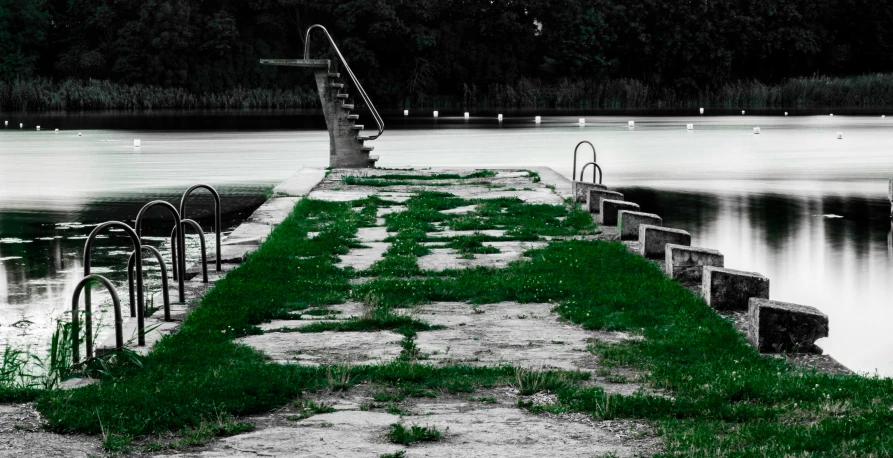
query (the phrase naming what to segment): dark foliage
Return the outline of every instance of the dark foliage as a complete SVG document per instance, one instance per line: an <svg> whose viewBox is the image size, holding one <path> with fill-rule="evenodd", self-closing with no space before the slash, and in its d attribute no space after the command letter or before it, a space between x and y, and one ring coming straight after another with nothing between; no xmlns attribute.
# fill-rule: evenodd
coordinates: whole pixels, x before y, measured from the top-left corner
<svg viewBox="0 0 893 458"><path fill-rule="evenodd" d="M515 0L492 2L461 0L352 0L333 2L299 0L0 0L0 81L40 76L55 79L94 79L203 93L260 88L288 89L310 82L301 71L260 66L257 59L268 57L300 57L304 48L303 31L312 23L326 24L370 91L385 105L419 104L436 95L447 96L457 104L480 106L501 91L520 93L503 95L508 101L525 95L525 85L561 87L562 82L588 81L591 87L614 81L632 81L682 97L719 92L740 80L776 83L792 77L819 75L836 76L893 71L893 3L873 0L715 0L692 2L644 0ZM313 41L313 56L324 56L329 50L319 35ZM515 100L514 105L536 106L537 100Z"/></svg>

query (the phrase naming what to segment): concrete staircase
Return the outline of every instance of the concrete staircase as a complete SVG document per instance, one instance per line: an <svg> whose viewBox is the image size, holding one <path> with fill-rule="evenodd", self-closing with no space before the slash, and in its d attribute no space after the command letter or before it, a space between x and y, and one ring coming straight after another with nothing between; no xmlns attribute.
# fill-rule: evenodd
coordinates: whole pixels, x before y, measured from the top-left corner
<svg viewBox="0 0 893 458"><path fill-rule="evenodd" d="M341 168L359 168L374 167L379 156L369 155L375 147L364 144L370 138L360 135L365 126L358 123L359 115L353 113L356 105L349 92L349 84L343 80L340 73L328 71L332 67L326 59L326 69L317 67L314 72L318 90L330 137L330 166Z"/></svg>

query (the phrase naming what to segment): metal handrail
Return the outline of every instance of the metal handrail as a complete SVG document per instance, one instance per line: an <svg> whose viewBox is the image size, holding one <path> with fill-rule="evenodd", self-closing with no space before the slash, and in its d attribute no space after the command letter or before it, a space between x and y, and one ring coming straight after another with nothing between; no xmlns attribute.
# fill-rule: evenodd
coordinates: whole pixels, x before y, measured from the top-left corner
<svg viewBox="0 0 893 458"><path fill-rule="evenodd" d="M91 254L93 243L99 232L108 227L114 227L122 229L130 238L135 252L136 278L137 300L141 305L143 302L143 281L142 258L140 238L131 226L123 222L117 221L108 221L97 226L92 230L85 243L83 258L84 274L85 278L90 276L91 260ZM140 306L137 316L138 346L145 346L145 339L144 314ZM85 311L89 314L91 310L91 300L90 289L88 288L84 291L85 301ZM92 320L87 320L85 328L85 332L92 338ZM87 349L92 351L92 345Z"/></svg>
<svg viewBox="0 0 893 458"><path fill-rule="evenodd" d="M135 222L135 230L138 236L140 236L142 220L146 212L151 208L156 206L160 206L167 209L172 215L175 221L174 228L181 226L181 218L177 208L168 202L163 200L156 200L148 203L138 212ZM179 249L179 256L176 255L172 245L172 264L176 272L176 266L180 266L181 270L185 270L185 238L181 236L177 239L176 243ZM178 279L179 283L179 302L185 302L185 282L182 276ZM141 299L138 304L140 308L145 307Z"/></svg>
<svg viewBox="0 0 893 458"><path fill-rule="evenodd" d="M123 320L121 310L120 301L115 288L109 280L102 276L97 274L91 274L84 277L75 287L72 300L72 363L79 363L79 323L78 304L81 292L90 282L95 280L104 285L109 292L112 298L115 317L115 327L116 349L123 348ZM90 359L93 355L92 326L92 319L89 301L85 301L85 326L87 330L85 333L86 347L86 357Z"/></svg>
<svg viewBox="0 0 893 458"><path fill-rule="evenodd" d="M181 216L185 218L186 207L185 205L187 199L195 189L205 189L209 191L214 199L215 203L215 221L216 243L216 272L222 272L221 243L221 200L218 192L212 186L205 184L196 184L187 189L181 197L179 212ZM177 271L175 267L173 274L174 278L177 278ZM203 256L203 265L207 259ZM201 235L200 226L197 230ZM207 275L205 275L205 282L207 282Z"/></svg>
<svg viewBox="0 0 893 458"><path fill-rule="evenodd" d="M577 155L579 147L584 144L588 144L592 148L593 156L593 163L597 161L597 155L595 147L590 142L586 141L580 141L575 148L574 153L574 157L572 175L571 174L572 180L576 175L576 169ZM582 172L580 176L582 177ZM580 181L582 181L581 177Z"/></svg>
<svg viewBox="0 0 893 458"><path fill-rule="evenodd" d="M164 317L165 321L171 321L170 312L169 286L167 276L167 270L162 255L154 246L148 245L143 245L142 249L148 251L153 254L160 266L161 272L161 285L163 293L163 297ZM130 307L131 317L136 316L136 310L134 296L134 279L133 272L135 261L134 253L131 253L127 266L127 278L129 289ZM173 254L174 258L176 260L176 253Z"/></svg>
<svg viewBox="0 0 893 458"><path fill-rule="evenodd" d="M191 219L183 219L180 224L183 226L189 225L195 230L199 237L200 241L201 259L203 279L203 283L208 283L207 256L206 243L203 231L198 223ZM171 243L173 244L178 233L178 229L174 228L171 233ZM185 234L185 226L184 228L184 236Z"/></svg>
<svg viewBox="0 0 893 458"><path fill-rule="evenodd" d="M319 24L315 24L308 28L305 37L304 60L309 59L310 47L310 32L315 29L321 29L326 36L332 48L334 49L344 68L350 76L353 83L372 114L375 121L379 127L378 134L371 136L365 138L368 140L376 140L383 132L384 128L384 124L383 120L377 111L374 105L358 80L355 76L330 34L325 27Z"/></svg>
<svg viewBox="0 0 893 458"><path fill-rule="evenodd" d="M580 175L578 181L582 182L584 173L586 169L589 165L594 165L593 179L592 183L596 184L596 174L598 177L598 184L602 184L603 174L601 167L595 162L590 162L583 165L581 169Z"/></svg>

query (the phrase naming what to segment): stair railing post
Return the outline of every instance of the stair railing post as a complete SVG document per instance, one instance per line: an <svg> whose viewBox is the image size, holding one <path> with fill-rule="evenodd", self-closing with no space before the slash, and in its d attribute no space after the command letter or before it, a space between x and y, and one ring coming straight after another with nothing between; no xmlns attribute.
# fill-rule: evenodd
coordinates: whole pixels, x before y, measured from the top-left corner
<svg viewBox="0 0 893 458"><path fill-rule="evenodd" d="M114 227L122 229L130 237L135 253L137 300L141 305L143 302L143 296L142 257L140 247L140 239L132 227L127 224L119 221L110 221L101 224L95 227L86 240L83 257L84 273L85 278L91 276L91 253L93 244L97 235L104 229L108 227ZM85 307L85 331L87 339L87 352L92 355L92 336L91 301L90 288L84 289ZM144 328L144 319L142 311L138 308L137 312L138 328L138 345L145 345Z"/></svg>
<svg viewBox="0 0 893 458"><path fill-rule="evenodd" d="M187 189L182 195L179 208L180 214L185 219L186 202L191 193L198 189L205 189L209 191L214 199L215 203L214 211L215 219L215 228L216 244L215 248L216 254L216 272L222 272L221 247L221 232L222 228L221 219L221 202L219 193L212 187L206 184L196 184ZM201 234L200 226L196 223L194 227L199 227L198 232ZM207 282L207 275L204 280ZM186 233L183 229L182 233ZM182 225L177 225L178 228Z"/></svg>
<svg viewBox="0 0 893 458"><path fill-rule="evenodd" d="M103 276L95 274L90 274L81 279L75 287L72 299L72 363L75 364L79 362L79 313L78 304L81 291L88 287L90 282L94 281L98 281L106 287L112 297L115 320L115 329L116 349L123 348L123 322L119 297L116 290L111 282ZM92 334L86 332L86 359L93 356ZM92 319L89 315L85 313L85 325L88 329L92 329Z"/></svg>

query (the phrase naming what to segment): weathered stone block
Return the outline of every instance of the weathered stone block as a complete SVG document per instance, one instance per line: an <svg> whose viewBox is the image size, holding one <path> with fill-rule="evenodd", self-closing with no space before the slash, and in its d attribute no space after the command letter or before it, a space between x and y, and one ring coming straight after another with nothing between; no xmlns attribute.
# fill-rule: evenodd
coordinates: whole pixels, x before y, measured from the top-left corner
<svg viewBox="0 0 893 458"><path fill-rule="evenodd" d="M603 199L624 200L623 194L618 192L602 190L587 190L586 207L589 212L595 214L600 213L601 202Z"/></svg>
<svg viewBox="0 0 893 458"><path fill-rule="evenodd" d="M675 244L666 244L665 251L666 271L669 276L678 280L684 284L701 284L703 275L703 268L706 266L719 267L724 267L724 256L719 251L711 249L686 246Z"/></svg>
<svg viewBox="0 0 893 458"><path fill-rule="evenodd" d="M622 210L630 210L635 211L639 209L639 205L634 203L621 200L603 199L600 206L600 211L599 224L606 226L616 226L618 221L618 213Z"/></svg>
<svg viewBox="0 0 893 458"><path fill-rule="evenodd" d="M815 340L828 336L829 324L828 316L813 307L758 298L751 298L749 302L748 317L749 324L748 339L759 351L768 353L793 352L822 353L821 349L815 345Z"/></svg>
<svg viewBox="0 0 893 458"><path fill-rule="evenodd" d="M609 189L605 185L588 182L580 181L572 181L572 190L575 197L575 201L581 203L585 203L587 198L588 190L605 190Z"/></svg>
<svg viewBox="0 0 893 458"><path fill-rule="evenodd" d="M756 298L769 299L769 279L758 273L741 271L716 267L708 266L703 268L702 291L707 304L719 310L734 311L748 311L749 298Z"/></svg>
<svg viewBox="0 0 893 458"><path fill-rule="evenodd" d="M639 236L639 226L643 224L657 226L662 226L662 218L655 214L626 210L621 210L618 215L618 231L622 240L638 240Z"/></svg>
<svg viewBox="0 0 893 458"><path fill-rule="evenodd" d="M639 228L640 254L647 258L661 258L665 257L665 248L667 244L683 245L687 246L691 244L691 237L689 233L683 230L643 224Z"/></svg>

